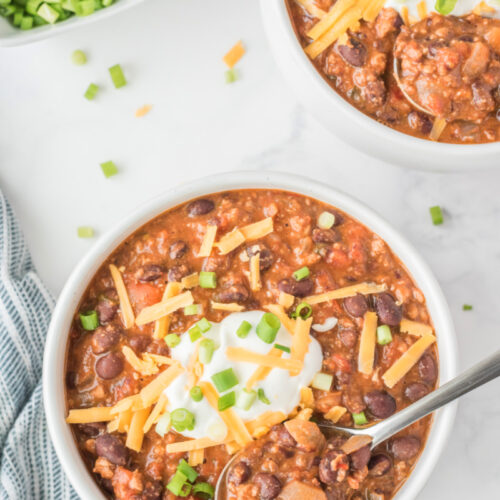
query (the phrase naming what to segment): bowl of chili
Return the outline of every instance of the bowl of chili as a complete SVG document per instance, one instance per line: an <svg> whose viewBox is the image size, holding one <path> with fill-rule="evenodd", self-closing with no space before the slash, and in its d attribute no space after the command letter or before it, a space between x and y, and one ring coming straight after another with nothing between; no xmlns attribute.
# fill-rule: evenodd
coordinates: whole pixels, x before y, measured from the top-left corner
<svg viewBox="0 0 500 500"><path fill-rule="evenodd" d="M256 390L232 392L243 372L236 361L254 362L266 358L241 346L251 346L265 352L271 347L284 355L275 366L298 372L310 382L318 405L334 379L345 389L341 366L358 363L357 358L321 360L321 351L331 341L333 296L345 297L336 314L343 325L337 334L345 353L354 352L349 325L371 324L378 314L380 326L376 332L379 354L400 356L386 345L417 349L424 342L422 363L399 385L401 367L385 371L382 378L394 397L383 391L372 391L359 411L354 393L342 401L344 423L361 425L386 413L382 407L401 407L406 386L441 384L456 376L457 360L455 333L446 301L429 268L407 241L375 212L354 199L323 184L305 178L270 172L236 172L205 178L175 188L139 208L101 238L77 266L66 283L55 308L45 347L43 382L45 408L50 434L62 466L81 498L104 498L110 488L119 499L122 485L141 484L142 494L160 495L166 485L170 493L187 488L207 493L214 471L188 469L181 458L186 441L162 438L169 425L185 437L220 440L221 425L209 425L209 412L264 411L298 396L298 391L288 394L282 378ZM225 330L231 343L225 349L224 370L207 369L210 382L202 379L189 392L189 402L159 418L145 441L146 450L128 451L116 434L121 422L110 415L109 401L114 400L125 411L123 404L145 397L151 405L151 379L158 370L155 363L168 363L160 376L171 379L183 360L183 348L199 344L199 360L218 366L221 349L211 343L211 332ZM399 500L414 498L432 471L452 429L456 405L448 405L419 429L420 443L408 462L405 445L391 443L394 460L401 459L411 473L395 494ZM194 266L182 242L194 248L197 259L209 239L222 256L206 254L193 293L200 304L184 303L186 292L172 297L183 304L169 334L156 340L153 330L162 316L156 313L163 294L183 282L186 288L194 273L178 264L166 268L144 261L144 255L162 251L165 259ZM261 288L251 287L253 299L246 295L241 282L228 280L227 256L231 251L235 268L250 268L257 254ZM362 279L368 277L359 243L366 236L370 242L370 255L397 277L377 284ZM313 311L314 323L308 351L297 358L284 328L290 330L307 321ZM341 239L349 240L353 276L329 282L327 269L344 265ZM160 456L168 482L151 479L154 453L170 448L176 463L164 455ZM292 298L290 314L284 316L276 306L266 313L253 310L256 302L272 302ZM133 418L145 425L151 408L136 407ZM283 278L286 259L303 264ZM280 241L286 237L288 246L305 245L299 253L285 251ZM375 363L373 357L360 355L358 370ZM168 400L185 397L182 383L179 390L168 394ZM80 417L95 413L96 407L105 423ZM300 237L296 232L311 231L312 217L316 226L313 235ZM335 374L322 373L331 361ZM212 239L206 236L212 223L216 228ZM372 300L360 300L364 294L376 294ZM217 454L221 467L228 456ZM266 293L271 281L276 287L275 292ZM214 243L217 230L226 233ZM281 209L288 214L283 221L278 214ZM154 339L146 339L144 324ZM361 330L361 342L371 342ZM401 310L407 318L403 328ZM252 425L257 438L260 428ZM204 403L200 414L194 409ZM244 240L234 239L239 231ZM122 301L124 292L130 302ZM283 392L285 401L277 401Z"/></svg>

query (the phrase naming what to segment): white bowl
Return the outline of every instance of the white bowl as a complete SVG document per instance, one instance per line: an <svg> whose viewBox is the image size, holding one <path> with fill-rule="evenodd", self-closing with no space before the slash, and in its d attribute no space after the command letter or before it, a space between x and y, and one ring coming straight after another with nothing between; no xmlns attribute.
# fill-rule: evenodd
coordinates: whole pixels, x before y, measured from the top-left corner
<svg viewBox="0 0 500 500"><path fill-rule="evenodd" d="M22 30L13 26L5 18L0 18L0 47L5 47L21 45L44 39L55 35L60 34L72 29L92 23L123 11L143 1L144 0L116 0L116 2L110 6L102 9L88 16L82 17L74 16L68 19L52 25L45 25L34 28L30 30Z"/></svg>
<svg viewBox="0 0 500 500"><path fill-rule="evenodd" d="M250 188L281 189L299 193L336 206L357 219L383 238L400 258L426 297L428 308L437 332L441 384L456 376L457 358L455 334L447 304L438 283L425 263L406 240L371 209L347 195L318 182L284 173L256 172L237 172L222 174L201 179L174 188L135 210L118 225L100 238L75 269L64 286L54 312L47 339L44 358L43 383L44 402L50 434L60 462L78 494L85 500L105 499L86 468L75 443L69 426L65 421L66 411L64 374L67 339L74 313L91 279L102 263L121 242L141 226L166 210L193 198L217 192ZM456 404L451 404L436 413L428 442L414 471L397 496L397 500L409 500L414 498L431 473L452 428L456 408Z"/></svg>
<svg viewBox="0 0 500 500"><path fill-rule="evenodd" d="M341 139L362 152L401 166L428 170L451 171L463 171L497 167L500 153L500 142L475 145L445 144L417 138L402 133L380 123L358 110L341 97L323 78L304 52L294 31L286 5L285 0L261 0L261 10L265 28L276 62L285 79L295 92L304 107L314 115L324 126Z"/></svg>

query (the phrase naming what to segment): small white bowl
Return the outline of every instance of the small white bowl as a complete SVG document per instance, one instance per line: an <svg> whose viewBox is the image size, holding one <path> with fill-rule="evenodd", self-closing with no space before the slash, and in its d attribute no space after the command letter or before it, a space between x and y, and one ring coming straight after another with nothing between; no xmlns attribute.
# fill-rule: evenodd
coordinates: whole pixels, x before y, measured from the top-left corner
<svg viewBox="0 0 500 500"><path fill-rule="evenodd" d="M92 23L123 11L143 1L144 0L117 0L115 3L88 16L82 17L74 16L68 19L52 25L45 25L34 28L30 30L22 30L13 26L5 18L0 18L0 47L16 46L26 44L44 39L55 35L60 34L72 29Z"/></svg>
<svg viewBox="0 0 500 500"><path fill-rule="evenodd" d="M65 391L65 359L68 335L75 310L91 279L102 263L121 242L144 224L163 212L193 198L222 191L253 188L286 190L312 197L337 207L357 219L371 230L382 237L404 264L426 297L428 308L436 329L439 349L440 383L444 383L456 375L457 363L456 339L448 307L439 285L426 264L406 240L370 208L343 193L310 179L283 173L261 172L237 172L222 174L201 179L174 188L135 210L118 225L100 238L75 269L64 286L55 309L47 338L44 357L43 382L43 396L49 431L59 459L72 484L83 500L105 499L83 463L69 426L65 421L66 412ZM397 495L398 500L412 500L429 477L451 431L457 404L451 404L436 413L430 435L422 455L409 479Z"/></svg>
<svg viewBox="0 0 500 500"><path fill-rule="evenodd" d="M498 158L500 154L500 142L475 145L438 143L410 136L382 124L361 112L341 97L324 79L306 55L296 35L284 0L261 0L261 11L267 36L277 64L287 82L292 88L305 108L313 114L327 129L354 148L388 162L401 166L427 170L450 171L474 171L498 166Z"/></svg>

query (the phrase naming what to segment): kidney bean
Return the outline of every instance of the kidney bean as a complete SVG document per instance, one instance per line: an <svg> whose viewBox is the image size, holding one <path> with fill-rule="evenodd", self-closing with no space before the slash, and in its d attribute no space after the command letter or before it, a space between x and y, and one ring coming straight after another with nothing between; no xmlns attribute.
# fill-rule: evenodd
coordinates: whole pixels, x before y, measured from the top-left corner
<svg viewBox="0 0 500 500"><path fill-rule="evenodd" d="M350 454L351 465L353 469L360 470L367 466L370 459L371 453L370 446L366 445L361 448Z"/></svg>
<svg viewBox="0 0 500 500"><path fill-rule="evenodd" d="M117 312L118 308L118 304L108 299L102 298L98 303L95 308L98 315L100 324L104 324L110 322L115 316Z"/></svg>
<svg viewBox="0 0 500 500"><path fill-rule="evenodd" d="M362 317L368 310L368 304L365 296L360 294L356 294L355 296L345 298L343 302L344 308L351 316L356 317Z"/></svg>
<svg viewBox="0 0 500 500"><path fill-rule="evenodd" d="M174 260L182 258L186 253L188 249L188 247L187 243L182 240L177 240L170 245L170 249L169 252L170 258Z"/></svg>
<svg viewBox="0 0 500 500"><path fill-rule="evenodd" d="M366 54L367 52L365 46L361 42L354 38L350 38L349 45L340 45L338 48L340 54L345 61L353 66L357 67L361 67L365 65L366 59Z"/></svg>
<svg viewBox="0 0 500 500"><path fill-rule="evenodd" d="M283 446L292 448L296 446L297 442L295 440L292 436L284 426L280 424L281 425L276 425L272 427L269 435L270 439L278 443Z"/></svg>
<svg viewBox="0 0 500 500"><path fill-rule="evenodd" d="M168 281L171 282L180 282L183 277L187 276L190 272L190 271L189 267L185 264L179 264L181 265L176 265L170 268L168 272Z"/></svg>
<svg viewBox="0 0 500 500"><path fill-rule="evenodd" d="M248 300L250 296L248 289L242 284L233 284L220 291L217 295L217 300L224 303L239 302L244 302Z"/></svg>
<svg viewBox="0 0 500 500"><path fill-rule="evenodd" d="M320 481L327 485L332 485L337 482L338 470L342 468L348 469L348 458L340 449L331 449L326 452L319 465L319 477ZM335 469L333 468L335 463Z"/></svg>
<svg viewBox="0 0 500 500"><path fill-rule="evenodd" d="M396 402L394 398L389 394L385 391L374 390L368 393L364 396L364 400L371 414L378 418L386 418L392 415L396 410Z"/></svg>
<svg viewBox="0 0 500 500"><path fill-rule="evenodd" d="M337 242L341 239L340 235L337 230L330 228L328 229L314 228L312 232L312 240L316 243L320 243L329 244Z"/></svg>
<svg viewBox="0 0 500 500"><path fill-rule="evenodd" d="M198 199L188 204L187 209L188 215L191 217L199 216L200 215L204 215L210 212L215 208L215 204L212 200L204 199Z"/></svg>
<svg viewBox="0 0 500 500"><path fill-rule="evenodd" d="M250 478L251 470L249 466L244 462L240 461L231 468L228 479L230 482L236 486L246 482Z"/></svg>
<svg viewBox="0 0 500 500"><path fill-rule="evenodd" d="M422 383L416 382L407 386L404 392L406 398L413 402L417 401L423 397L428 394L429 390L427 386Z"/></svg>
<svg viewBox="0 0 500 500"><path fill-rule="evenodd" d="M421 444L420 439L414 436L405 436L396 438L392 441L390 449L396 459L403 460L408 460L416 456L420 449Z"/></svg>
<svg viewBox="0 0 500 500"><path fill-rule="evenodd" d="M278 289L283 292L290 294L297 297L304 297L308 295L312 292L314 285L312 280L308 278L298 281L292 278L285 278L278 282Z"/></svg>
<svg viewBox="0 0 500 500"><path fill-rule="evenodd" d="M259 487L260 491L260 500L272 500L278 496L282 488L281 484L279 480L275 475L267 473L258 473L254 478L255 484Z"/></svg>
<svg viewBox="0 0 500 500"><path fill-rule="evenodd" d="M338 336L342 343L348 348L352 348L356 345L357 341L358 335L357 331L352 328L343 328L338 331Z"/></svg>
<svg viewBox="0 0 500 500"><path fill-rule="evenodd" d="M103 457L113 464L122 466L126 465L128 457L128 451L121 441L117 436L109 434L104 434L96 437L96 452L98 456Z"/></svg>
<svg viewBox="0 0 500 500"><path fill-rule="evenodd" d="M106 380L114 378L120 374L123 371L124 365L123 359L116 353L109 353L98 360L95 365L95 370L98 376Z"/></svg>
<svg viewBox="0 0 500 500"><path fill-rule="evenodd" d="M373 476L378 477L383 475L387 473L391 469L392 465L390 458L383 454L377 454L372 456L368 464L369 473Z"/></svg>
<svg viewBox="0 0 500 500"><path fill-rule="evenodd" d="M260 271L265 271L269 269L272 265L274 261L274 257L272 253L269 249L264 247L261 245L256 245L248 247L246 250L249 257L251 257L259 252L259 265Z"/></svg>
<svg viewBox="0 0 500 500"><path fill-rule="evenodd" d="M95 354L101 354L109 350L117 344L120 338L121 330L114 325L99 326L92 335L91 346L92 344L92 349Z"/></svg>
<svg viewBox="0 0 500 500"><path fill-rule="evenodd" d="M402 311L401 307L397 305L393 297L389 293L385 293L385 292L378 295L375 303L376 309L380 322L391 326L395 326L399 324L402 318Z"/></svg>
<svg viewBox="0 0 500 500"><path fill-rule="evenodd" d="M129 340L129 344L132 349L138 354L139 354L145 351L151 342L152 338L147 335L133 335Z"/></svg>
<svg viewBox="0 0 500 500"><path fill-rule="evenodd" d="M164 267L154 264L146 264L139 269L136 274L136 278L141 282L149 282L154 281L161 277L165 271Z"/></svg>
<svg viewBox="0 0 500 500"><path fill-rule="evenodd" d="M101 422L95 423L79 424L78 427L79 431L83 434L91 438L94 438L98 436L101 432L106 430L106 425Z"/></svg>
<svg viewBox="0 0 500 500"><path fill-rule="evenodd" d="M434 384L437 378L437 369L436 364L432 355L427 353L426 352L418 362L418 371L421 379L426 383L431 385Z"/></svg>

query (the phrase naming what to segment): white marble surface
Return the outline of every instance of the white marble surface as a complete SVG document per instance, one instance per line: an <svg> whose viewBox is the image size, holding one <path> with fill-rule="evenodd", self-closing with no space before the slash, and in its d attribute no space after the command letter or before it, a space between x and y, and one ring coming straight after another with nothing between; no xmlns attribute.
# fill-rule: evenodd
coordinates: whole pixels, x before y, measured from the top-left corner
<svg viewBox="0 0 500 500"><path fill-rule="evenodd" d="M257 2L246 0L146 0L143 6L112 19L33 46L0 50L0 183L20 217L39 272L56 295L78 259L93 243L76 237L77 225L93 225L101 234L135 206L175 184L207 174L238 169L271 169L305 174L340 188L369 204L406 235L430 263L450 303L457 330L462 369L499 347L500 333L495 320L498 310L497 284L500 274L500 171L465 175L421 173L387 165L357 153L331 136L299 106L275 68L262 29ZM500 498L499 454L500 436L500 383L496 381L464 398L459 407L454 434L419 499L452 498L460 500ZM241 81L231 86L225 85L221 55L241 37L249 50L240 65ZM106 67L118 62L122 64L130 84L119 91L112 89ZM436 204L444 206L446 223L438 228L431 224L427 207ZM111 159L120 166L121 174L107 181L100 172L99 163ZM86 102L81 95L92 80L104 87L95 102ZM89 64L77 68L70 63L70 53L79 47L89 54ZM134 119L134 110L147 102L155 106L146 118ZM475 305L472 312L461 311L463 302Z"/></svg>

